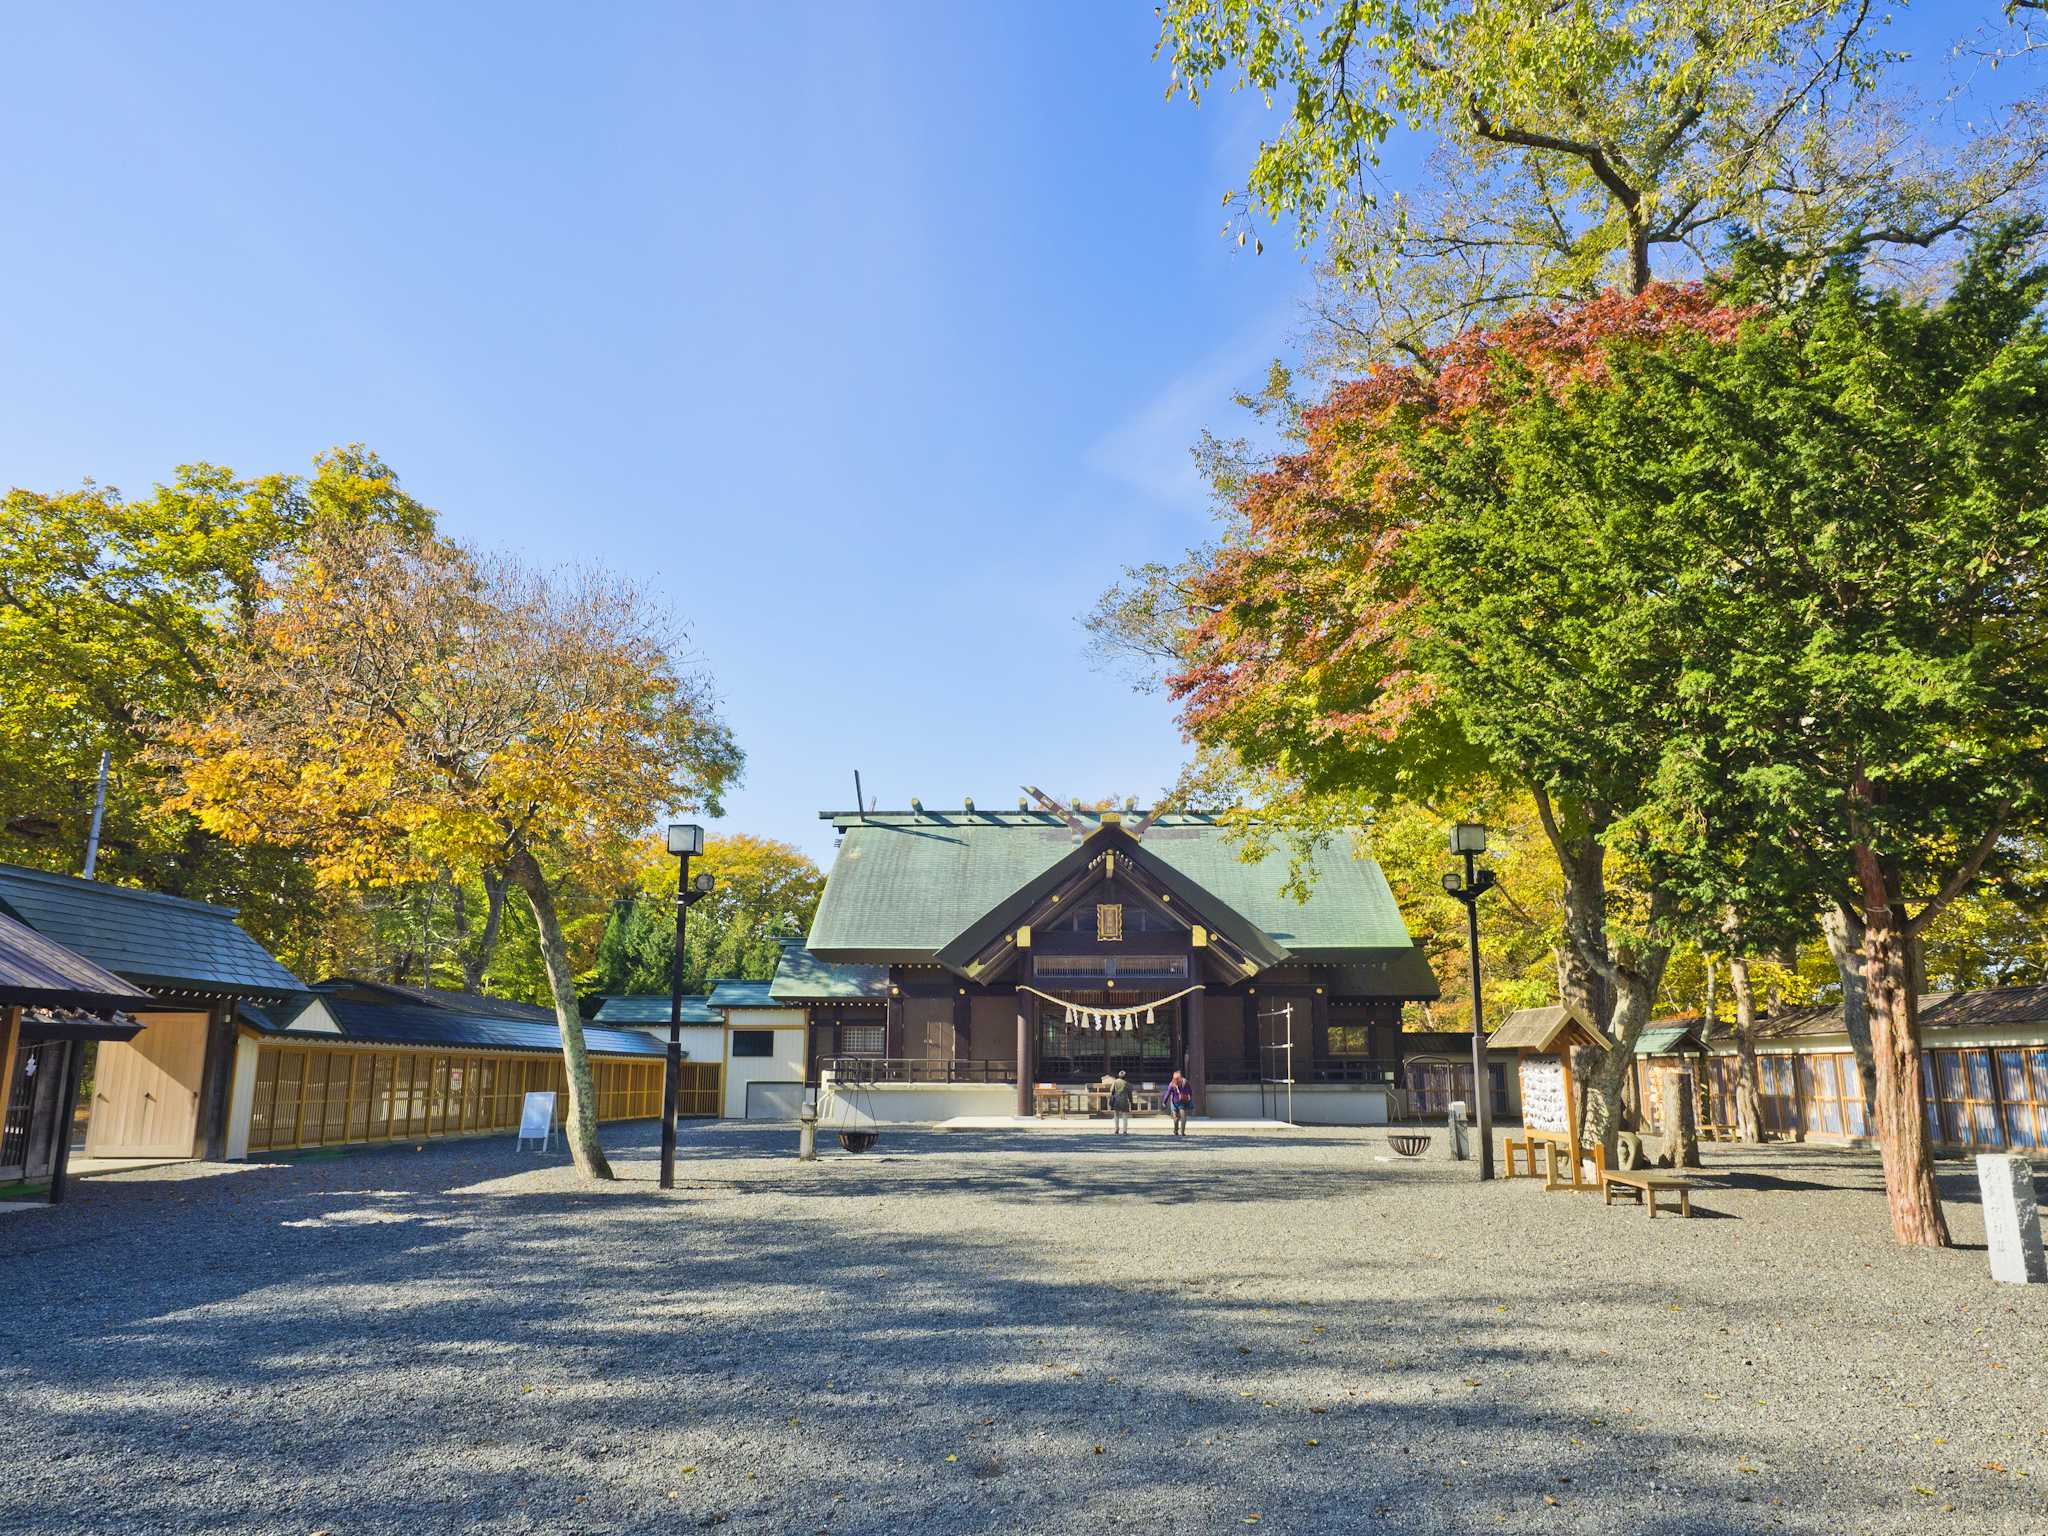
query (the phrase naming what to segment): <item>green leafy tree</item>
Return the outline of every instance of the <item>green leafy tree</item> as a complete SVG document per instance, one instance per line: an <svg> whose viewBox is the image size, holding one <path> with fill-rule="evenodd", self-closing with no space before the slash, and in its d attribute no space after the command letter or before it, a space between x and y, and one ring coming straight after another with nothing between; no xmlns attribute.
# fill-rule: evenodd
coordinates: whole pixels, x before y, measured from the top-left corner
<svg viewBox="0 0 2048 1536"><path fill-rule="evenodd" d="M1703 273L1721 232L1742 226L1782 245L1806 271L1844 254L1923 254L2037 191L2048 159L2048 119L2037 96L2001 110L1976 102L1957 142L1930 141L1894 71L1905 56L1884 46L1893 0L1591 0L1566 6L1543 0L1172 0L1162 8L1159 50L1172 64L1171 92L1198 103L1220 88L1253 89L1279 111L1281 128L1260 144L1242 191L1227 198L1245 223L1259 216L1294 221L1304 245L1327 235L1330 264L1319 311L1324 349L1340 362L1424 353L1452 335L1536 303ZM1412 188L1392 184L1381 167L1384 150L1410 141L1424 148L1428 170Z"/></svg>
<svg viewBox="0 0 2048 1536"><path fill-rule="evenodd" d="M1921 1096L1917 1010L1922 950L1942 915L1988 873L2015 870L2037 845L2048 805L2048 336L2040 316L2048 272L2024 256L2038 230L2024 224L1985 235L1943 301L1924 305L1874 293L1843 266L1779 322L1754 328L1737 345L1646 360L1628 379L1639 409L1617 422L1612 448L1623 495L1657 501L1676 545L1713 551L1672 574L1673 632L1687 652L1671 737L1636 827L1701 901L1732 894L1757 907L1837 902L1856 920L1874 1051L1877 1124L1895 1235L1905 1242L1945 1243Z"/></svg>
<svg viewBox="0 0 2048 1536"><path fill-rule="evenodd" d="M686 931L684 990L693 996L707 991L711 981L727 978L762 980L772 977L780 957L782 940L807 933L825 882L816 864L790 843L745 834L707 838L704 854L693 863L693 871L713 874L713 893L690 909ZM657 841L643 847L633 890L614 905L599 940L591 987L605 996L669 992L672 982L677 862Z"/></svg>
<svg viewBox="0 0 2048 1536"><path fill-rule="evenodd" d="M215 465L184 465L171 481L132 501L104 485L51 494L16 488L0 504L0 858L51 869L76 870L85 844L100 754L111 759L98 877L237 905L252 931L287 952L319 925L321 902L295 853L270 843L230 848L187 814L163 808L165 773L152 750L166 725L204 711L217 695L222 661L246 643L265 577L318 526L385 526L420 534L432 526L432 513L405 494L386 465L355 445L323 454L310 477L271 475L245 479Z"/></svg>
<svg viewBox="0 0 2048 1536"><path fill-rule="evenodd" d="M646 826L665 811L711 807L742 765L708 680L679 663L676 624L632 585L594 572L541 573L433 538L400 536L386 529L322 530L265 591L249 642L226 671L217 705L172 734L183 776L178 804L235 843L284 836L329 884L359 887L492 877L519 894L532 921L561 1036L568 1087L567 1144L586 1177L611 1177L600 1143L570 940L571 895L621 880Z"/></svg>

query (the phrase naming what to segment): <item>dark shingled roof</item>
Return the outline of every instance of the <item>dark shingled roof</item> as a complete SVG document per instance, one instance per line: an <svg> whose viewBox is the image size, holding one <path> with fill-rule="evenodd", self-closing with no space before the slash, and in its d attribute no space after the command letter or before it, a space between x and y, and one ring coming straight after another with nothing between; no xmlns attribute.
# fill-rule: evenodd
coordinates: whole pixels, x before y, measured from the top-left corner
<svg viewBox="0 0 2048 1536"><path fill-rule="evenodd" d="M153 1007L155 1000L112 973L56 943L10 917L0 913L0 1004L36 1008L75 1009L98 1013Z"/></svg>
<svg viewBox="0 0 2048 1536"><path fill-rule="evenodd" d="M318 982L315 989L325 994L356 995L356 1000L382 1002L402 1006L420 1006L496 1018L524 1018L553 1024L555 1016L553 1008L456 990L348 977L335 977Z"/></svg>
<svg viewBox="0 0 2048 1536"><path fill-rule="evenodd" d="M606 1025L668 1025L671 1012L671 996L667 994L621 995L607 998L594 1015L595 1022ZM712 1010L704 997L686 996L682 1001L682 1022L686 1025L716 1025L722 1023L722 1017Z"/></svg>
<svg viewBox="0 0 2048 1536"><path fill-rule="evenodd" d="M269 1018L266 1032L319 1042L436 1046L461 1049L560 1053L560 1032L551 1018L545 1023L526 1018L495 1018L463 1011L408 1005L387 1005L325 994L317 999L342 1032L339 1036L313 1030L289 1030ZM598 1055L663 1056L667 1046L646 1033L585 1025L584 1034L587 1050ZM244 1009L244 1017L266 1029L262 1014Z"/></svg>
<svg viewBox="0 0 2048 1536"><path fill-rule="evenodd" d="M1927 992L1919 997L1919 1018L1923 1031L2017 1028L2048 1026L2048 985ZM1840 1003L1830 1006L1795 1009L1759 1022L1755 1033L1758 1039L1782 1039L1839 1034L1846 1030Z"/></svg>
<svg viewBox="0 0 2048 1536"><path fill-rule="evenodd" d="M0 865L0 909L49 939L146 990L274 999L305 990L302 984L234 922L234 909L9 865Z"/></svg>
<svg viewBox="0 0 2048 1536"><path fill-rule="evenodd" d="M1549 1051L1560 1037L1576 1026L1595 1043L1604 1048L1610 1044L1605 1035L1575 1010L1562 1004L1545 1007L1521 1009L1511 1014L1489 1037L1489 1049L1513 1048L1542 1052Z"/></svg>

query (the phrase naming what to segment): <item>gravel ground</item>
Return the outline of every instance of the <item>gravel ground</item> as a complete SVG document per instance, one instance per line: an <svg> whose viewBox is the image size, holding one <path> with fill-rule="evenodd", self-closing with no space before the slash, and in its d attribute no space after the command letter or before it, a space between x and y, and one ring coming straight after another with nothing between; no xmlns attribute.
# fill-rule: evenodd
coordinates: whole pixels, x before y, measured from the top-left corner
<svg viewBox="0 0 2048 1536"><path fill-rule="evenodd" d="M599 1188L505 1140L388 1149L201 1175L179 1168L90 1179L62 1210L0 1218L0 1530L11 1532L643 1532L722 1526L748 1532L1442 1532L2048 1532L2048 1290L1991 1284L1967 1167L1943 1165L1959 1252L1905 1252L1888 1241L1874 1158L1808 1147L1708 1151L1716 1182L1688 1224L1516 1182L1476 1188L1468 1167L1390 1159L1382 1132L1312 1131L1204 1136L889 1132L873 1155L793 1162L793 1130L686 1128L680 1189L657 1191L651 1126L609 1133L621 1180Z"/></svg>

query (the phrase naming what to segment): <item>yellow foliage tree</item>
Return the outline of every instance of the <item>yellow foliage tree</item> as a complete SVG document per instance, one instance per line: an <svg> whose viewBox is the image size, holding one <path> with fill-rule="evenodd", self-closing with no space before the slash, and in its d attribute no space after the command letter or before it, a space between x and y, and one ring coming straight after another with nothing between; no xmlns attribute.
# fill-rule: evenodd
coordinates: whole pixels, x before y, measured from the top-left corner
<svg viewBox="0 0 2048 1536"><path fill-rule="evenodd" d="M303 848L322 882L363 887L416 881L444 872L502 882L524 895L538 931L567 1063L569 1150L586 1177L612 1177L596 1136L595 1100L557 896L564 883L611 885L627 878L640 837L662 813L711 808L743 763L706 679L679 660L675 625L631 584L590 570L548 575L438 539L339 528L318 536L269 584L247 648L224 669L220 703L206 715L169 733L182 778L176 803L231 840L288 839Z"/></svg>

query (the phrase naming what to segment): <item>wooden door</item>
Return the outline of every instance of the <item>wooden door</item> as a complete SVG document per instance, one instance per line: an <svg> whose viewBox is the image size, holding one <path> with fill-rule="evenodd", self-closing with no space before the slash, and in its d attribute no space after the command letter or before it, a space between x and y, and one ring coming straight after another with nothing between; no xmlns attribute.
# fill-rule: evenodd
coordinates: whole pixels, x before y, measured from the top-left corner
<svg viewBox="0 0 2048 1536"><path fill-rule="evenodd" d="M208 1024L205 1015L151 1015L132 1043L106 1042L100 1047L86 1149L88 1156L189 1158L194 1155L199 1098Z"/></svg>

